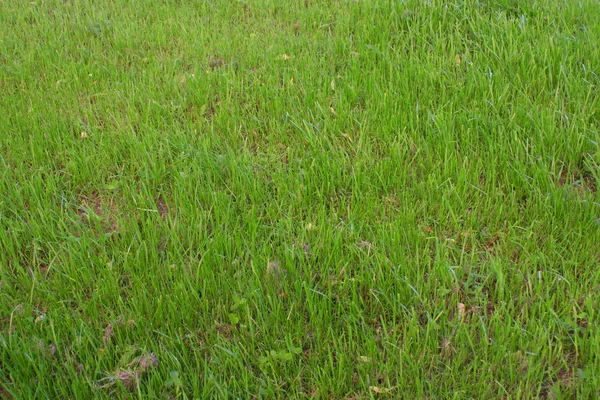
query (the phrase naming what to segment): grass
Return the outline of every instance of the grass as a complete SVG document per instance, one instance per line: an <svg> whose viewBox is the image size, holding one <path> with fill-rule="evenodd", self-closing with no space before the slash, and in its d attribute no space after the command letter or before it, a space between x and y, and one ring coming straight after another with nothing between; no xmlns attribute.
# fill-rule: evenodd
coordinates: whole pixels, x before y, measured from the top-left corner
<svg viewBox="0 0 600 400"><path fill-rule="evenodd" d="M4 1L0 10L0 397L13 398L454 398L592 398L600 396L600 148L600 4L594 0L390 1L259 0L161 1L86 0Z"/></svg>

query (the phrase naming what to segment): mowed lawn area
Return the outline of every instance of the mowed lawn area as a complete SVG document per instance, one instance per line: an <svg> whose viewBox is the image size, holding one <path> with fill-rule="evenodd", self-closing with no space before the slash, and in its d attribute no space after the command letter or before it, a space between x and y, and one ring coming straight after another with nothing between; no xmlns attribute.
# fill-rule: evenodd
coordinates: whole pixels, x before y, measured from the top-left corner
<svg viewBox="0 0 600 400"><path fill-rule="evenodd" d="M297 0L33 0L0 0L0 399L148 398L153 399L334 399L599 398L600 392L600 3L595 0Z"/></svg>

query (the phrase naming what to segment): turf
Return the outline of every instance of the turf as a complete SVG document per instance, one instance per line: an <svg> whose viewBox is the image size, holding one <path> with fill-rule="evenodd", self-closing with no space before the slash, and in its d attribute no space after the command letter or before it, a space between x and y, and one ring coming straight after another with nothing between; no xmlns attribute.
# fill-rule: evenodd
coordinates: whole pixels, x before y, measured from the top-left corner
<svg viewBox="0 0 600 400"><path fill-rule="evenodd" d="M1 1L0 9L0 398L312 398L335 399L390 398L592 398L600 396L600 110L600 3L594 0L389 1L277 0L135 1L113 0Z"/></svg>

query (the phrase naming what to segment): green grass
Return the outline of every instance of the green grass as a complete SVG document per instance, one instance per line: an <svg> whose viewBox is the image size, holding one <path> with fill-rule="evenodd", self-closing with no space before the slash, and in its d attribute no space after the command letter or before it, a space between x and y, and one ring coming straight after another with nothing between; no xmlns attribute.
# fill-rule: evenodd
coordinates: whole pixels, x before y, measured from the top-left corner
<svg viewBox="0 0 600 400"><path fill-rule="evenodd" d="M3 0L0 9L0 397L15 398L385 398L592 398L600 396L600 330L600 3L595 0L392 1L388 0L231 0L179 1Z"/></svg>

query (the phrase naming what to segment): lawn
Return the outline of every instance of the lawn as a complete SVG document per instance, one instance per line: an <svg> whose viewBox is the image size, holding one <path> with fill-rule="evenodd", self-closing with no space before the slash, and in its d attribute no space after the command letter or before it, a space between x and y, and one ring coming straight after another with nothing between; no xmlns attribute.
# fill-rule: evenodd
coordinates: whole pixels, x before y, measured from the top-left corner
<svg viewBox="0 0 600 400"><path fill-rule="evenodd" d="M600 3L595 0L405 0L66 0L0 1L0 398L28 399L151 398L161 399L252 398L337 399L598 398L600 391Z"/></svg>

